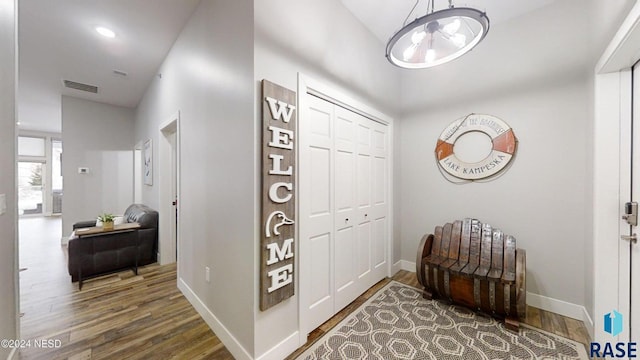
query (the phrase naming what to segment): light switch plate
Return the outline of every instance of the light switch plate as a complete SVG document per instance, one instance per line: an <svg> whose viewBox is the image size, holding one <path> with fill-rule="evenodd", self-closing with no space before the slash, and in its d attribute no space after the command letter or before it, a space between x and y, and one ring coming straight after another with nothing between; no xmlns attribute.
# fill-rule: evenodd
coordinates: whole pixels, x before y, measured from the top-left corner
<svg viewBox="0 0 640 360"><path fill-rule="evenodd" d="M0 194L0 215L4 215L6 212L6 194Z"/></svg>

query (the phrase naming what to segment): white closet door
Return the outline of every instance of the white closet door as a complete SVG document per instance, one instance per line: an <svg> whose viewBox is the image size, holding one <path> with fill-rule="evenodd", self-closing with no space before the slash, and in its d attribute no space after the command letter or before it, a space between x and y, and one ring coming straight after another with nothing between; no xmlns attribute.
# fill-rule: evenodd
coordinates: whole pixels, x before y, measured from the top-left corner
<svg viewBox="0 0 640 360"><path fill-rule="evenodd" d="M358 251L355 260L359 282L360 293L366 291L374 282L372 271L373 265L373 255L372 242L374 235L372 225L372 180L372 128L374 122L359 115L359 122L356 136L357 144L357 175L358 179L357 200L357 223Z"/></svg>
<svg viewBox="0 0 640 360"><path fill-rule="evenodd" d="M356 193L360 183L356 171L356 135L360 120L357 114L335 105L335 202L336 206L335 211L335 281L336 291L335 306L337 310L343 308L360 295L362 292L358 282L357 265L357 259L360 249L357 231L357 218Z"/></svg>
<svg viewBox="0 0 640 360"><path fill-rule="evenodd" d="M313 96L307 96L305 117L301 118L300 159L300 246L301 250L300 267L306 276L300 285L308 296L301 297L304 305L305 330L309 332L330 318L377 282L386 276L388 237L388 144L387 127L356 113Z"/></svg>
<svg viewBox="0 0 640 360"><path fill-rule="evenodd" d="M300 235L301 249L304 253L300 260L300 265L307 277L299 286L304 287L307 295L305 303L308 319L307 330L311 331L334 315L334 225L333 181L334 155L334 108L332 104L312 96L307 96L308 109L305 118L300 120L305 122L300 140L301 154L300 168L301 184L300 188L301 194L300 206L301 218Z"/></svg>
<svg viewBox="0 0 640 360"><path fill-rule="evenodd" d="M389 182L390 176L389 171L389 153L390 155L388 127L376 122L370 121L372 128L371 148L372 160L371 185L372 183L372 207L368 216L371 220L372 234L372 281L371 285L386 276L388 263L389 235L390 228L389 219Z"/></svg>

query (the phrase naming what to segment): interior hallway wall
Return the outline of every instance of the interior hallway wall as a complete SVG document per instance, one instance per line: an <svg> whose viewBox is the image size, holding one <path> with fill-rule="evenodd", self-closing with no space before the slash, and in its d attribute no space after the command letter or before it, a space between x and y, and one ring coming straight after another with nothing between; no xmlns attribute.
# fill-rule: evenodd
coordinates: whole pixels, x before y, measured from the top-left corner
<svg viewBox="0 0 640 360"><path fill-rule="evenodd" d="M18 339L17 318L18 310L16 302L18 290L17 277L17 251L16 247L17 231L16 172L16 72L16 17L17 12L14 0L0 0L0 65L0 120L0 173L0 195L4 195L6 199L6 212L0 216L0 283L2 287L2 296L0 296L0 339ZM13 349L0 347L0 358L7 358Z"/></svg>
<svg viewBox="0 0 640 360"><path fill-rule="evenodd" d="M401 217L403 231L402 258L413 261L421 235L432 232L435 226L467 217L476 217L516 237L518 247L527 250L527 288L529 292L580 305L584 305L584 242L589 225L586 221L589 208L586 195L590 174L586 165L590 155L588 151L588 87L586 79L573 82L555 84L493 99L466 102L455 107L413 115L403 120L402 133L401 183L403 210ZM458 185L451 184L439 173L434 156L435 141L449 123L472 112L492 114L506 121L513 129L519 141L518 150L512 165L501 177L489 182Z"/></svg>
<svg viewBox="0 0 640 360"><path fill-rule="evenodd" d="M135 134L136 142L153 141L155 160L160 136L159 127L179 111L180 115L180 214L178 264L179 285L189 300L216 332L237 359L253 355L254 329L253 317L255 280L258 274L254 271L255 236L254 219L256 193L254 188L256 144L253 139L255 134L253 71L253 0L202 0L178 37L137 109ZM155 209L159 209L158 176L158 162L154 162L153 186L143 186L143 202ZM210 268L210 282L205 281L205 266ZM160 221L167 221L167 214L160 213Z"/></svg>
<svg viewBox="0 0 640 360"><path fill-rule="evenodd" d="M555 3L493 27L481 45L466 56L434 70L403 78L403 101L408 112L402 126L402 199L403 259L413 261L420 237L425 233L432 232L435 225L465 217L475 217L499 227L517 238L518 246L527 250L527 290L532 293L574 304L573 315L581 319L580 307L586 304L586 271L589 266L585 248L588 244L590 208L590 148L589 43L583 36L588 30L589 12L572 0ZM502 177L490 182L461 185L450 184L439 173L433 156L436 139L449 123L472 112L494 114L511 125L520 142L518 152L512 166ZM431 96L420 98L420 89L426 84L436 92ZM529 297L531 305L537 300ZM540 30L539 23L546 23Z"/></svg>
<svg viewBox="0 0 640 360"><path fill-rule="evenodd" d="M62 120L64 155L62 170L64 181L63 208L62 216L63 226L63 236L69 236L72 231L72 225L78 221L91 220L103 213L123 214L126 209L133 201L133 183L134 113L133 109L99 103L67 96L62 96ZM78 174L78 167L90 168L87 174Z"/></svg>
<svg viewBox="0 0 640 360"><path fill-rule="evenodd" d="M388 62L384 56L384 45L349 12L339 0L311 1L276 0L272 1L255 1L255 82L256 132L255 143L260 144L260 123L261 117L260 80L265 79L295 91L297 90L297 76L299 72L337 90L354 99L392 117L396 117L399 112L400 71ZM259 311L256 305L256 355L264 354L273 348L272 357L279 350L274 348L282 341L292 341L281 345L285 347L298 340L290 338L298 329L298 305L299 287L295 296L264 312ZM392 263L400 260L400 231L396 217L394 227ZM260 207L259 198L256 198L255 225L259 229ZM256 171L255 187L258 191L261 173ZM400 209L399 196L394 197L394 210ZM401 125L396 121L393 126L396 136ZM259 261L257 256L254 261L257 274ZM395 139L393 152L397 151L398 145ZM259 146L255 159L260 159ZM256 283L255 294L257 300L258 288ZM394 160L399 159L395 153Z"/></svg>

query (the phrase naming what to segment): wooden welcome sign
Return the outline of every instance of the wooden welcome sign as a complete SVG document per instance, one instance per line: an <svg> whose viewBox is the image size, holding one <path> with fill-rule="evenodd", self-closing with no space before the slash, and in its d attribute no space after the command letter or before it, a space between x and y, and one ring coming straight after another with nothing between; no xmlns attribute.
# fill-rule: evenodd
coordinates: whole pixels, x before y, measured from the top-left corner
<svg viewBox="0 0 640 360"><path fill-rule="evenodd" d="M295 188L295 146L297 126L296 101L296 93L266 80L262 80L262 111L263 115L262 160L262 198L260 292L260 310L264 311L294 295L294 282Z"/></svg>

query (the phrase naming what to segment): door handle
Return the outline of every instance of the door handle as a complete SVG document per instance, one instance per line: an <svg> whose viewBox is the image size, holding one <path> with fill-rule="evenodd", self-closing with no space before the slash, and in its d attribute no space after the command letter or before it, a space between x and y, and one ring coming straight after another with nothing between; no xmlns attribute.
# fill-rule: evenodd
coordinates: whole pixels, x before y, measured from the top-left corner
<svg viewBox="0 0 640 360"><path fill-rule="evenodd" d="M626 221L629 225L634 226L638 226L638 202L629 202L625 203L625 213L622 217L622 219Z"/></svg>
<svg viewBox="0 0 640 360"><path fill-rule="evenodd" d="M621 238L622 239L630 242L634 244L636 244L638 240L637 238L637 234L635 233L633 233L633 234L629 236L630 235L622 235Z"/></svg>

